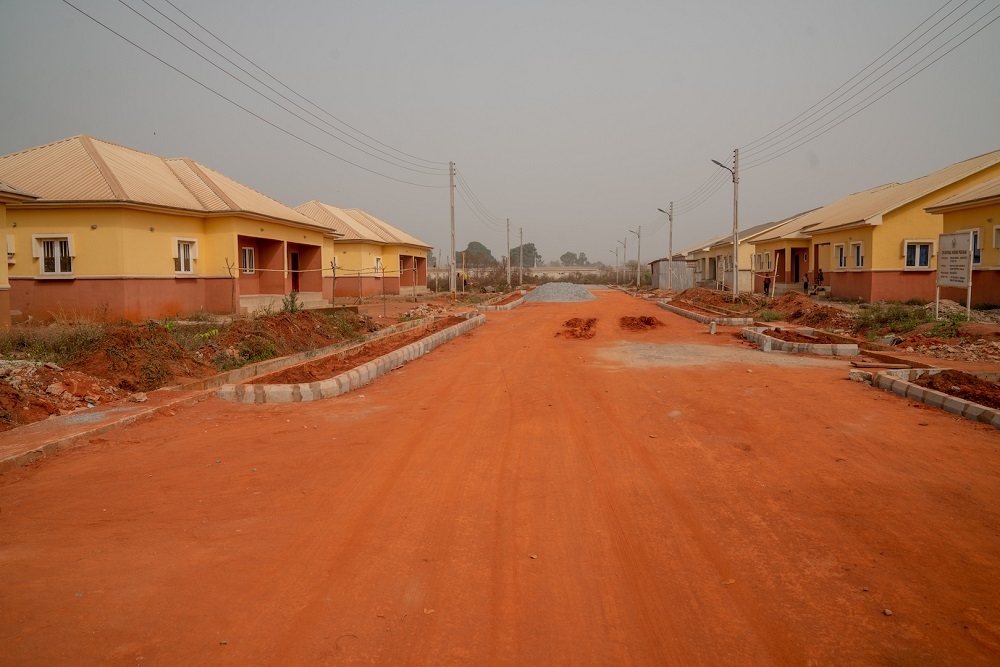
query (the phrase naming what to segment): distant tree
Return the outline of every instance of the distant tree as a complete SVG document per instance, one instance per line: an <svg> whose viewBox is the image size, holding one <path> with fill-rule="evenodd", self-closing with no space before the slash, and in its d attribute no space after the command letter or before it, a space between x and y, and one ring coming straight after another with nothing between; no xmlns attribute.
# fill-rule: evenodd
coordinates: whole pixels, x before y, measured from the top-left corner
<svg viewBox="0 0 1000 667"><path fill-rule="evenodd" d="M574 266L578 265L578 257L575 253L567 252L560 256L560 260L564 266Z"/></svg>
<svg viewBox="0 0 1000 667"><path fill-rule="evenodd" d="M538 253L533 243L527 243L523 245L523 266L527 269L533 267L537 264L541 264L542 258ZM517 267L521 265L522 246L519 246L511 249L511 267Z"/></svg>
<svg viewBox="0 0 1000 667"><path fill-rule="evenodd" d="M427 267L436 267L437 263L437 259L434 254L433 250L428 252L427 263Z"/></svg>
<svg viewBox="0 0 1000 667"><path fill-rule="evenodd" d="M491 251L484 245L477 241L472 241L468 245L464 252L465 256L465 263L466 267L477 268L482 268L495 265L497 261L493 256ZM460 251L456 258L456 265L462 267L462 255Z"/></svg>
<svg viewBox="0 0 1000 667"><path fill-rule="evenodd" d="M584 252L580 252L578 255L578 259L579 265L584 266L590 266L591 263L588 260Z"/></svg>

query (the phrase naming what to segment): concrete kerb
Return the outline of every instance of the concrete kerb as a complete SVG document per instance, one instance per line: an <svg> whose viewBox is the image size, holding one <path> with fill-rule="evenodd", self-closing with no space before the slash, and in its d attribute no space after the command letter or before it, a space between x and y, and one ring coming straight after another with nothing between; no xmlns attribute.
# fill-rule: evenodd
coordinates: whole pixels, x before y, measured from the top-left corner
<svg viewBox="0 0 1000 667"><path fill-rule="evenodd" d="M523 296L528 292L525 290L518 290L523 297L510 303L501 305L495 305L490 302L477 306L477 310L482 311L502 311L511 310L523 304L524 300ZM497 301L501 301L510 295L506 295L497 299Z"/></svg>
<svg viewBox="0 0 1000 667"><path fill-rule="evenodd" d="M857 344L838 343L833 344L806 343L785 341L769 336L764 332L772 330L772 327L747 327L742 330L742 334L745 339L755 343L765 352L808 353L835 356L856 356L860 354L860 350ZM814 329L802 329L806 332L815 333Z"/></svg>
<svg viewBox="0 0 1000 667"><path fill-rule="evenodd" d="M890 369L872 374L872 386L891 392L903 397L918 401L933 407L938 407L958 416L990 425L1000 429L1000 412L973 402L958 398L938 391L913 384L912 381L924 375L933 375L947 369ZM974 374L985 379L998 374L993 373Z"/></svg>
<svg viewBox="0 0 1000 667"><path fill-rule="evenodd" d="M332 397L355 390L405 364L431 351L440 345L486 323L486 315L479 314L422 340L415 342L332 378L307 384L259 385L229 384L218 388L215 393L220 399L248 403L271 403L309 401Z"/></svg>
<svg viewBox="0 0 1000 667"><path fill-rule="evenodd" d="M709 316L696 313L678 307L664 301L656 301L656 305L668 311L696 321L705 324L715 321L718 325L731 326L746 326L755 324L753 318L737 317Z"/></svg>
<svg viewBox="0 0 1000 667"><path fill-rule="evenodd" d="M393 325L361 337L361 339L273 359L249 365L224 373L183 385L170 387L171 390L194 390L214 389L224 385L235 385L259 376L265 375L326 356L347 351L373 341L420 326L432 323L437 318L429 316Z"/></svg>

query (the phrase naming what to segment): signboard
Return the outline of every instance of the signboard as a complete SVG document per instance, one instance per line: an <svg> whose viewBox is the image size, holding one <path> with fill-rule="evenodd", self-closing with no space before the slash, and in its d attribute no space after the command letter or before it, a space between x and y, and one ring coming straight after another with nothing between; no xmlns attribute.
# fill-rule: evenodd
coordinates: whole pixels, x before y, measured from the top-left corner
<svg viewBox="0 0 1000 667"><path fill-rule="evenodd" d="M970 288L971 284L972 252L972 232L962 232L961 233L941 234L939 238L937 265L937 286L942 287Z"/></svg>

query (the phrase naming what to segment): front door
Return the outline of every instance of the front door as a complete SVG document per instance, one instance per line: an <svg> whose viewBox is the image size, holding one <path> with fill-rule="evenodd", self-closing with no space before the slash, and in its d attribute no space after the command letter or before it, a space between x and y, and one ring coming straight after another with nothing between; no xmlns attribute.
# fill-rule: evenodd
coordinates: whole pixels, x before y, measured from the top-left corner
<svg viewBox="0 0 1000 667"><path fill-rule="evenodd" d="M800 254L795 253L792 260L793 266L793 282L798 283L800 280Z"/></svg>
<svg viewBox="0 0 1000 667"><path fill-rule="evenodd" d="M290 258L292 285L292 290L298 292L299 290L299 256L297 252L292 252Z"/></svg>

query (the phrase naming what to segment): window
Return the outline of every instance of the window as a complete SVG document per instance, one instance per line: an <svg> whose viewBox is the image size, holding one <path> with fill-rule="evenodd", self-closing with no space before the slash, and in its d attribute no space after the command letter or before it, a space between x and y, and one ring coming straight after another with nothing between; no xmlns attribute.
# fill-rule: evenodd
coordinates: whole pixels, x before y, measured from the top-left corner
<svg viewBox="0 0 1000 667"><path fill-rule="evenodd" d="M980 238L980 231L977 229L972 231L973 258L972 263L975 265L981 264L981 258L982 256Z"/></svg>
<svg viewBox="0 0 1000 667"><path fill-rule="evenodd" d="M844 244L835 244L834 247L835 256L838 268L846 268L847 264L847 259Z"/></svg>
<svg viewBox="0 0 1000 667"><path fill-rule="evenodd" d="M42 273L47 274L67 274L72 273L72 258L70 255L68 239L44 239L42 242Z"/></svg>
<svg viewBox="0 0 1000 667"><path fill-rule="evenodd" d="M382 277L383 273L382 257L375 257L375 273L376 277Z"/></svg>
<svg viewBox="0 0 1000 667"><path fill-rule="evenodd" d="M993 248L1000 248L1000 225L993 226ZM12 252L12 246L9 246L9 252Z"/></svg>
<svg viewBox="0 0 1000 667"><path fill-rule="evenodd" d="M241 247L242 271L245 274L255 274L255 247Z"/></svg>
<svg viewBox="0 0 1000 667"><path fill-rule="evenodd" d="M851 252L853 259L855 268L862 268L864 265L863 244L860 242L851 243Z"/></svg>
<svg viewBox="0 0 1000 667"><path fill-rule="evenodd" d="M15 264L14 245L14 236L11 234L7 234L6 238L7 260L8 264Z"/></svg>
<svg viewBox="0 0 1000 667"><path fill-rule="evenodd" d="M766 263L766 269L770 271L772 267L771 262L771 254L772 253L769 252L765 253Z"/></svg>
<svg viewBox="0 0 1000 667"><path fill-rule="evenodd" d="M192 241L178 240L176 246L176 251L174 257L174 270L178 273L192 273L192 261L195 257L194 252L194 247L195 243Z"/></svg>
<svg viewBox="0 0 1000 667"><path fill-rule="evenodd" d="M930 259L932 252L932 242L907 241L905 245L905 266L908 268L930 268Z"/></svg>

